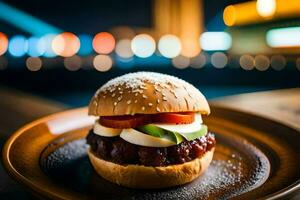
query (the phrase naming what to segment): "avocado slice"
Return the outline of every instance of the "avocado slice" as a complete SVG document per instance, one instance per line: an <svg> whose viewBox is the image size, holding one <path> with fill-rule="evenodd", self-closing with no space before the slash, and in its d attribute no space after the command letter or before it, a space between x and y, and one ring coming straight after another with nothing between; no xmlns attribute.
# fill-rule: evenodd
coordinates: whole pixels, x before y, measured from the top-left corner
<svg viewBox="0 0 300 200"><path fill-rule="evenodd" d="M164 138L174 142L177 144L181 143L184 139L181 135L175 132L172 132L161 128L151 124L147 124L149 125L144 125L137 128L137 130L150 135L156 137Z"/></svg>
<svg viewBox="0 0 300 200"><path fill-rule="evenodd" d="M187 140L190 141L203 136L206 135L206 134L208 130L207 126L206 125L202 125L201 129L198 131L196 131L188 133L186 133L182 134L178 133Z"/></svg>
<svg viewBox="0 0 300 200"><path fill-rule="evenodd" d="M153 136L158 137L162 137L168 133L165 132L167 131L163 129L151 124L146 125L140 126L136 129L144 133L146 133Z"/></svg>
<svg viewBox="0 0 300 200"><path fill-rule="evenodd" d="M188 133L184 133L184 134L167 130L164 129L156 126L152 124L148 124L148 125L141 126L136 129L144 133L157 137L168 139L176 143L177 144L181 143L185 139L189 141L193 140L202 136L206 134L207 132L207 127L206 125L202 125L202 128L198 131L196 131Z"/></svg>
<svg viewBox="0 0 300 200"><path fill-rule="evenodd" d="M175 132L167 131L168 134L167 137L164 138L168 138L169 137L173 139L171 140L177 143L175 144L179 144L184 141L184 138L179 134Z"/></svg>

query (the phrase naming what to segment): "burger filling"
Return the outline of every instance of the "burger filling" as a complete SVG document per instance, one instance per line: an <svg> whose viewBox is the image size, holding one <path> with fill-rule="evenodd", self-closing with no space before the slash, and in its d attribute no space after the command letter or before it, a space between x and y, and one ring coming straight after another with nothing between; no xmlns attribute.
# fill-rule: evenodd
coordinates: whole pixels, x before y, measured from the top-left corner
<svg viewBox="0 0 300 200"><path fill-rule="evenodd" d="M163 113L161 114L145 115L139 114L131 116L116 116L100 117L95 123L93 130L90 131L87 137L87 141L95 155L106 160L121 164L136 164L148 166L163 166L187 162L202 156L205 152L211 150L215 144L214 134L208 133L207 127L202 122L201 114L195 113Z"/></svg>

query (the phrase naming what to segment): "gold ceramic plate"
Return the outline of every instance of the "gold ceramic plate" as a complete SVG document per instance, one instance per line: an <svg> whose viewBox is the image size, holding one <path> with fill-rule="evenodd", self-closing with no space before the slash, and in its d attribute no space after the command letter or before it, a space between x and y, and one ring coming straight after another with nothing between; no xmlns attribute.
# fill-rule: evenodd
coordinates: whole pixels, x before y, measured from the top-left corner
<svg viewBox="0 0 300 200"><path fill-rule="evenodd" d="M203 176L193 182L180 187L157 190L134 190L118 186L104 180L93 171L85 152L87 147L84 138L94 121L93 117L88 117L86 108L67 111L49 116L33 122L27 125L12 135L5 145L3 153L4 166L12 177L32 190L36 195L49 198L70 199L85 199L89 198L102 199L210 199L233 197L237 199L277 198L286 197L300 188L300 142L300 133L293 129L269 120L260 117L224 108L212 106L212 115L204 119L210 130L216 134L217 144L213 162Z"/></svg>

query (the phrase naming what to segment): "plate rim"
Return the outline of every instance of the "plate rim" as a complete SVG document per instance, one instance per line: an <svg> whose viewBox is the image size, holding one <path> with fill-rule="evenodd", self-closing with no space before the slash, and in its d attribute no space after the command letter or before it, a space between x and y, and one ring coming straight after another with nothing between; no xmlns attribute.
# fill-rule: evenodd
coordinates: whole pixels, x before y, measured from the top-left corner
<svg viewBox="0 0 300 200"><path fill-rule="evenodd" d="M11 162L9 156L11 147L17 138L21 135L27 130L39 124L49 120L54 119L58 116L66 115L71 113L86 112L87 114L88 108L86 107L80 107L82 108L78 108L61 111L59 112L44 116L26 124L15 131L11 135L5 143L2 149L2 161L4 168L6 171L10 176L12 178L22 185L38 194L40 194L54 198L65 199L57 193L54 193L46 188L41 187L37 184L36 184L29 180L15 169L15 168Z"/></svg>
<svg viewBox="0 0 300 200"><path fill-rule="evenodd" d="M51 114L37 119L24 125L15 131L11 135L6 141L2 149L2 161L5 171L15 180L23 186L30 190L35 192L35 193L54 198L64 199L64 196L62 196L58 193L54 193L49 189L41 187L37 184L36 184L29 180L15 169L9 157L11 147L16 140L21 135L27 130L39 124L64 115L68 115L72 113L79 113L83 112L83 113L88 111L88 107L82 107L80 108L70 109ZM220 109L238 113L241 114L247 115L271 122L276 123L300 133L298 130L285 124L266 117L264 116L255 114L251 112L247 112L239 109L218 105L212 103L211 107L214 109ZM276 192L264 197L264 198L272 200L286 197L300 189L300 178L297 181L290 185Z"/></svg>

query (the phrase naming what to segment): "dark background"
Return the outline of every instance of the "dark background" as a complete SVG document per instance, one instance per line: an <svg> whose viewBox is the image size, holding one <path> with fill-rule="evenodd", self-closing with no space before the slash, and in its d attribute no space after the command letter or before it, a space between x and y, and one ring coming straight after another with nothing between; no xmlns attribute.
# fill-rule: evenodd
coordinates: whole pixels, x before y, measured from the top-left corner
<svg viewBox="0 0 300 200"><path fill-rule="evenodd" d="M204 68L198 69L194 69L190 68L182 70L170 66L135 66L129 69L121 69L114 67L108 72L99 72L94 69L81 69L78 71L72 72L65 69L62 63L62 58L54 58L49 61L56 63L54 68L48 69L43 69L37 72L31 72L26 69L25 64L26 57L18 58L12 58L10 55L6 54L9 63L7 69L0 71L0 85L5 87L14 88L55 100L77 107L86 105L96 89L98 88L105 82L113 77L129 72L142 70L149 71L154 71L176 75L196 85L208 98L212 98L239 93L300 86L299 71L295 69L295 62L288 62L286 68L281 71L276 71L271 68L262 72L257 70L245 71L238 66L238 60L233 57L231 61L225 69L217 69L208 63ZM93 35L101 31L108 31L113 27L121 25L126 25L132 27L152 27L152 6L153 2L149 0L132 0L128 1L108 0L67 1L7 0L6 3L26 12L63 30L72 32L76 34L87 33ZM239 1L225 0L219 1L204 0L204 19L206 31L223 31L228 29L224 24L222 18L222 12L227 5L244 1ZM20 34L28 36L28 34L0 20L0 31L5 33L9 36ZM265 26L265 24L261 24L258 26ZM237 27L242 30L244 27Z"/></svg>

